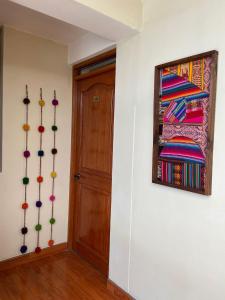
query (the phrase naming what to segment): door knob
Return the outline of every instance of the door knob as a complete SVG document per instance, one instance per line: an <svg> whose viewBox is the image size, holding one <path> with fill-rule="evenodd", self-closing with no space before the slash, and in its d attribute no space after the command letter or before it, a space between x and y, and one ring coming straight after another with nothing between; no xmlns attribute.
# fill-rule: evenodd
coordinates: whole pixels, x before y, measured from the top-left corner
<svg viewBox="0 0 225 300"><path fill-rule="evenodd" d="M79 180L81 175L79 174L81 173L78 173L74 175L74 179L78 181Z"/></svg>

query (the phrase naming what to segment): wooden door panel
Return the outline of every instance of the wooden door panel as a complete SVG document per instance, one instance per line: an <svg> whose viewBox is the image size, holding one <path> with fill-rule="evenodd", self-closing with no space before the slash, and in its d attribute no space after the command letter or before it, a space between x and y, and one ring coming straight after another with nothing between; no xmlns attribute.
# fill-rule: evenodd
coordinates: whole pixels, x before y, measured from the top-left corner
<svg viewBox="0 0 225 300"><path fill-rule="evenodd" d="M103 173L111 175L112 153L109 149L112 149L112 134L111 129L112 125L113 109L112 100L114 96L114 87L103 84L94 84L86 90L81 92L81 114L82 132L81 149L80 151L81 155L80 170L85 169Z"/></svg>
<svg viewBox="0 0 225 300"><path fill-rule="evenodd" d="M110 209L109 205L110 201L110 195L95 188L81 184L80 196L78 210L78 218L77 222L78 230L77 242L78 242L90 248L93 253L94 251L96 255L99 255L107 259L108 255L108 244L109 222L109 217Z"/></svg>
<svg viewBox="0 0 225 300"><path fill-rule="evenodd" d="M106 72L95 75L78 81L76 90L77 98L76 143L75 169L73 173L77 174L74 188L75 192L74 205L74 233L73 248L79 254L107 276L108 272L110 225L111 193L112 169L113 134L114 100L115 78L115 70L111 69Z"/></svg>

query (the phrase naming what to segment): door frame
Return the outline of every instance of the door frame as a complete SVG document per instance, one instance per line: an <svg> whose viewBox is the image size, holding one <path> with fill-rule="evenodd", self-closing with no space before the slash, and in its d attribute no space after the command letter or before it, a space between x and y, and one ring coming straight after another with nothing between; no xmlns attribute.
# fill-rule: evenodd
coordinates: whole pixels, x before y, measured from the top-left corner
<svg viewBox="0 0 225 300"><path fill-rule="evenodd" d="M75 234L75 226L74 222L75 220L76 200L74 201L76 195L75 190L75 182L74 177L77 166L77 160L76 162L77 152L77 126L76 122L78 118L78 107L77 86L77 82L82 79L90 77L112 70L116 68L116 63L111 64L92 71L90 73L79 75L79 72L81 68L103 61L111 58L116 57L116 48L111 50L103 53L90 59L84 61L73 66L73 71L72 78L73 82L72 87L72 121L71 144L71 148L70 171L70 183L69 206L68 231L68 250L73 250L73 242Z"/></svg>

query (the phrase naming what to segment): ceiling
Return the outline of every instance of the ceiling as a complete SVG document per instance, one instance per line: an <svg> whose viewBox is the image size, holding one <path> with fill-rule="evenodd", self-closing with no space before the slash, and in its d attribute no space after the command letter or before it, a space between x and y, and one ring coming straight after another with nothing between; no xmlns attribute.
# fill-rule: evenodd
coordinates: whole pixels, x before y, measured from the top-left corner
<svg viewBox="0 0 225 300"><path fill-rule="evenodd" d="M31 33L35 35L67 45L71 43L80 38L88 33L88 31L46 15L25 7L9 1L7 0L0 0L0 25L6 25L14 28L18 30Z"/></svg>

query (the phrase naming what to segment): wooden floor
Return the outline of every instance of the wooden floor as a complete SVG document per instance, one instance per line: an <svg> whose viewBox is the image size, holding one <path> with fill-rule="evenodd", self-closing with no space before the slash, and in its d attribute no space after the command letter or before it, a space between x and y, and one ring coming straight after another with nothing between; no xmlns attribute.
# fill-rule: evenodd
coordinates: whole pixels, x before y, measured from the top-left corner
<svg viewBox="0 0 225 300"><path fill-rule="evenodd" d="M9 270L0 272L0 300L51 300L77 300L108 300L115 299L106 288L106 280L95 270L89 265L78 257L77 255L69 252L53 255L50 257L41 259L37 261L16 267Z"/></svg>

